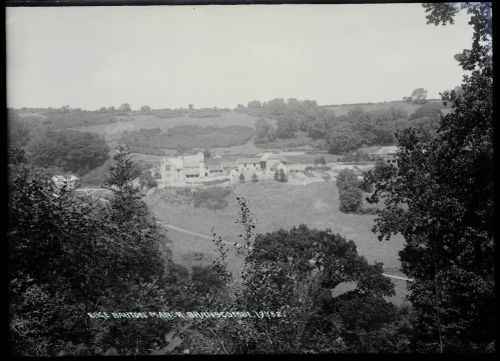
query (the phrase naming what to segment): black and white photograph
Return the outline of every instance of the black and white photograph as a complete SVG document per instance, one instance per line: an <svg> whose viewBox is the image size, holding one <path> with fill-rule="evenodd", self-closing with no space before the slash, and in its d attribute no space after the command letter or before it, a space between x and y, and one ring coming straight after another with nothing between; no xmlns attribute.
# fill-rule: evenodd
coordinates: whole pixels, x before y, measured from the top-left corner
<svg viewBox="0 0 500 361"><path fill-rule="evenodd" d="M89 5L83 2L7 0L5 8L6 56L6 223L9 349L13 356L118 356L289 354L495 354L496 322L494 217L493 46L492 2L389 3L222 3L94 1Z"/></svg>

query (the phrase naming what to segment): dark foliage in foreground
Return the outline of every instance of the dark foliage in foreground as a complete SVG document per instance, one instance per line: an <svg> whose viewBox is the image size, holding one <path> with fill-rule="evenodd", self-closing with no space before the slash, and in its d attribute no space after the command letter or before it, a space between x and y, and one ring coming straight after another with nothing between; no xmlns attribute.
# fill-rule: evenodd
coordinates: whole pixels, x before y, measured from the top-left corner
<svg viewBox="0 0 500 361"><path fill-rule="evenodd" d="M495 337L495 323L493 314L495 307L494 257L493 176L493 135L492 66L489 40L491 36L491 3L425 5L430 23L453 22L453 17L462 6L468 9L475 32L473 47L456 57L465 70L471 70L470 74L465 76L460 92L452 91L443 93L443 101L452 105L452 112L442 117L436 137L429 141L410 129L397 136L402 150L399 155L399 167L379 167L367 174L366 182L375 184L375 191L368 201L375 202L383 198L386 207L376 221L380 240L387 239L393 234L401 233L407 242L400 254L404 272L416 281L410 285L410 300L415 308L415 332L412 336L413 348L418 351L445 352L483 352L490 349Z"/></svg>

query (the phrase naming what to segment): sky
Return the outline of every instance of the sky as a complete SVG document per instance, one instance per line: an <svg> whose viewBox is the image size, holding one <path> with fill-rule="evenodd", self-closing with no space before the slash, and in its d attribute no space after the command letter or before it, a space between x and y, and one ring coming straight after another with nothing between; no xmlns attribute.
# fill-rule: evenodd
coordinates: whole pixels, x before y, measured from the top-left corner
<svg viewBox="0 0 500 361"><path fill-rule="evenodd" d="M328 5L281 5L90 7L6 8L7 58L7 105L14 108L29 107L60 107L64 105L91 110L128 103L135 109L147 104L153 108L204 107L235 107L253 100L266 101L275 98L291 98L316 100L320 105L391 101L410 95L413 89L423 87L428 90L428 98L438 98L441 91L453 88L461 83L463 72L452 56L471 46L472 31L466 14L458 14L455 24L446 26L427 25L424 10L420 4L332 4Z"/></svg>

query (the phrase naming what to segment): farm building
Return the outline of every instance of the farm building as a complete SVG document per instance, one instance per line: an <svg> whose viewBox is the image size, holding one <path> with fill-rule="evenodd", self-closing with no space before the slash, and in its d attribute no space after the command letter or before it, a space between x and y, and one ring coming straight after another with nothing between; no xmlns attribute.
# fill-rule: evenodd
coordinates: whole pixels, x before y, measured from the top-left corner
<svg viewBox="0 0 500 361"><path fill-rule="evenodd" d="M268 171L277 166L281 163L285 165L289 163L287 159L283 156L278 154L270 153L265 153L261 156L260 161L261 168L264 172Z"/></svg>
<svg viewBox="0 0 500 361"><path fill-rule="evenodd" d="M205 164L203 152L199 152L194 155L190 155L174 157L168 157L161 160L160 165L160 171L162 183L182 182L187 178L197 178L208 177L208 170Z"/></svg>
<svg viewBox="0 0 500 361"><path fill-rule="evenodd" d="M249 158L238 158L237 161L238 170L241 172L244 171L257 170L261 170L261 166L260 159L259 157L251 157Z"/></svg>
<svg viewBox="0 0 500 361"><path fill-rule="evenodd" d="M397 154L399 150L399 147L395 146L383 146L375 153L370 153L370 158L375 160L379 159L383 160L385 164L391 164L397 166Z"/></svg>
<svg viewBox="0 0 500 361"><path fill-rule="evenodd" d="M214 159L209 159L206 163L208 171L208 175L211 176L217 176L224 175L224 169L223 162L221 158L216 158Z"/></svg>

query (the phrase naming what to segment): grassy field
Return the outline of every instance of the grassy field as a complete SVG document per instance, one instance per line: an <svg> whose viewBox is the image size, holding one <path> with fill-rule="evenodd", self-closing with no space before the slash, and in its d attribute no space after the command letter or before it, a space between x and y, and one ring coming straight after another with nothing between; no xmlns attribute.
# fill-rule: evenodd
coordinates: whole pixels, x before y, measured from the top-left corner
<svg viewBox="0 0 500 361"><path fill-rule="evenodd" d="M372 230L374 215L355 215L345 214L339 211L338 193L334 182L311 183L305 186L299 186L274 182L249 183L234 185L233 194L227 196L228 206L220 210L209 210L205 208L198 208L185 204L173 204L165 201L160 190L149 196L147 200L156 216L163 222L201 234L211 235L211 227L228 242L237 242L240 229L234 222L238 219L237 195L246 197L253 217L256 221L257 233L265 233L283 228L287 229L302 223L312 228L324 229L328 228L357 244L359 254L363 255L370 263L383 261L385 273L402 276L398 254L403 245L403 238L395 237L389 241L379 242ZM215 247L209 240L176 231L170 229L169 234L173 242L172 247L176 261L188 266L194 263L186 261L188 254L194 251L214 256ZM394 280L397 295L390 299L400 305L407 293L405 281ZM237 273L242 265L242 258L231 253L228 266L231 271Z"/></svg>
<svg viewBox="0 0 500 361"><path fill-rule="evenodd" d="M245 114L234 112L225 112L220 117L208 118L182 117L168 118L159 118L153 115L134 115L135 120L129 121L124 121L108 124L85 126L79 127L78 130L94 132L108 136L112 136L126 130L138 130L142 128L147 129L159 128L164 131L177 126L186 125L213 126L224 127L234 125L254 127L257 118ZM272 122L276 122L272 120L267 120Z"/></svg>

